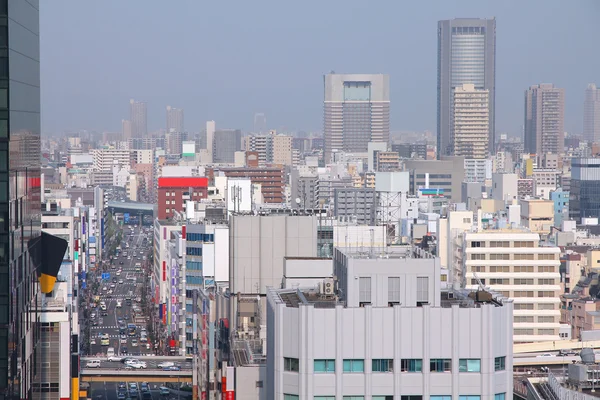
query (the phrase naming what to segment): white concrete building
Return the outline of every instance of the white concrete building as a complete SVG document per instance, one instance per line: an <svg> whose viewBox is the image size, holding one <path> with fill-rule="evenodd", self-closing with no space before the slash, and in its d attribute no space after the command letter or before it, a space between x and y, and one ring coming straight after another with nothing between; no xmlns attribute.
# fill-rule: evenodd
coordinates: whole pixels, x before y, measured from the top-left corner
<svg viewBox="0 0 600 400"><path fill-rule="evenodd" d="M456 156L462 156L468 159L486 159L489 153L490 127L489 92L487 89L476 89L474 84L464 84L460 86L453 89L453 113L451 117L451 122L452 126L451 133L452 154Z"/></svg>
<svg viewBox="0 0 600 400"><path fill-rule="evenodd" d="M335 249L334 270L337 281L319 291L304 289L270 289L268 293L266 398L286 400L343 399L409 400L414 399L461 399L465 396L486 400L511 398L513 390L512 357L512 302L497 295L487 296L493 301L479 302L470 299L466 291L442 292L440 288L440 267L438 258L415 258L412 252L388 253L386 257L370 257L345 249Z"/></svg>
<svg viewBox="0 0 600 400"><path fill-rule="evenodd" d="M93 157L93 162L94 170L108 172L112 172L114 165L125 166L129 167L130 163L130 150L104 149L93 149L89 151Z"/></svg>
<svg viewBox="0 0 600 400"><path fill-rule="evenodd" d="M514 300L514 342L548 341L559 340L560 300L560 249L556 247L539 246L540 235L525 230L505 229L464 233L462 246L464 286L469 289L476 289L478 285L477 277L486 286Z"/></svg>

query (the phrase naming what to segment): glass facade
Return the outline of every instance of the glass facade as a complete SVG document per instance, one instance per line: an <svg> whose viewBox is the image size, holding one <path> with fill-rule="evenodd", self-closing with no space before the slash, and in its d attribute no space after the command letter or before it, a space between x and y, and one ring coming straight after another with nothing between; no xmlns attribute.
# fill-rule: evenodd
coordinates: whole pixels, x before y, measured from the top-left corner
<svg viewBox="0 0 600 400"><path fill-rule="evenodd" d="M39 38L39 18L38 1L0 0L0 220L0 307L0 398L32 398L32 384L39 369L40 360L37 354L40 334L40 328L37 304L40 293L34 264L30 261L30 241L41 235L40 184L40 91Z"/></svg>
<svg viewBox="0 0 600 400"><path fill-rule="evenodd" d="M572 159L572 174L569 198L569 217L579 222L581 218L592 217L600 217L600 159L586 158Z"/></svg>

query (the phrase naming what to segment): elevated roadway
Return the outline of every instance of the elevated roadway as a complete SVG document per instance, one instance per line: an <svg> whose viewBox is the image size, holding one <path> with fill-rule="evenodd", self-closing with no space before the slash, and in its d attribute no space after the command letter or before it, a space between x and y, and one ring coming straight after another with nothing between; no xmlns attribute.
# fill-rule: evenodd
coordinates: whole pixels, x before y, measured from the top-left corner
<svg viewBox="0 0 600 400"><path fill-rule="evenodd" d="M192 370L170 371L164 371L161 369L135 369L131 370L121 369L91 368L82 368L80 371L80 380L83 382L159 382L192 383Z"/></svg>

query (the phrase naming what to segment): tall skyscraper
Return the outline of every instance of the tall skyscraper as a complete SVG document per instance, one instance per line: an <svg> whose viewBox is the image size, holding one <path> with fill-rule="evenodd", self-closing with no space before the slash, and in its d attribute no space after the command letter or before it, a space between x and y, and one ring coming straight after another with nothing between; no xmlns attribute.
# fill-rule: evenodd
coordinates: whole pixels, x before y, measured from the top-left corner
<svg viewBox="0 0 600 400"><path fill-rule="evenodd" d="M6 399L33 399L32 384L41 367L39 335L40 329L40 311L37 304L41 300L40 286L36 275L39 271L33 257L41 249L40 166L40 74L39 41L39 11L34 2L14 0L1 0L0 5L0 41L5 48L0 77L4 85L1 91L0 114L0 215L0 281L4 283L0 287L0 397Z"/></svg>
<svg viewBox="0 0 600 400"><path fill-rule="evenodd" d="M489 91L484 89L476 89L473 84L465 84L454 89L453 107L452 130L451 142L452 146L452 154L458 156L463 156L468 159L487 159L489 152L490 121L489 116Z"/></svg>
<svg viewBox="0 0 600 400"><path fill-rule="evenodd" d="M595 143L600 143L600 89L598 89L594 83L588 85L585 91L584 108L584 119L583 130L584 138L589 141Z"/></svg>
<svg viewBox="0 0 600 400"><path fill-rule="evenodd" d="M130 103L130 118L132 130L132 136L136 138L143 138L147 137L147 104L144 102L138 102L131 98Z"/></svg>
<svg viewBox="0 0 600 400"><path fill-rule="evenodd" d="M254 133L266 133L267 131L267 121L266 117L264 113L255 113L254 118Z"/></svg>
<svg viewBox="0 0 600 400"><path fill-rule="evenodd" d="M390 102L389 75L381 74L338 74L332 73L324 76L324 135L325 143L324 154L326 163L331 161L332 152L337 151L367 153L368 142L389 142L389 122Z"/></svg>
<svg viewBox="0 0 600 400"><path fill-rule="evenodd" d="M473 84L475 89L488 91L489 124L490 130L488 149L493 152L495 137L495 68L496 46L496 19L480 19L460 18L462 19L444 20L438 22L438 65L437 94L437 152L438 158L444 155L452 155L453 150L452 139L454 96L454 89L466 84Z"/></svg>
<svg viewBox="0 0 600 400"><path fill-rule="evenodd" d="M526 152L540 155L548 153L558 154L562 154L564 147L564 98L565 94L564 89L559 88L555 88L553 84L532 85L525 93L525 113L524 146Z"/></svg>
<svg viewBox="0 0 600 400"><path fill-rule="evenodd" d="M166 127L167 132L171 132L172 128L176 132L184 132L184 116L183 109L174 108L170 106L166 106L166 120L167 124Z"/></svg>

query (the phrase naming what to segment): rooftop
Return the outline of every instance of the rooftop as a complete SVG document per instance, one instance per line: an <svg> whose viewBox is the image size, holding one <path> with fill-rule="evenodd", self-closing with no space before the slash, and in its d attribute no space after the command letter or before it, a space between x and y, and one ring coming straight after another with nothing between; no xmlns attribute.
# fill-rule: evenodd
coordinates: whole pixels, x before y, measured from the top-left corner
<svg viewBox="0 0 600 400"><path fill-rule="evenodd" d="M435 255L428 251L417 246L409 245L394 245L396 246L376 247L366 246L362 247L335 248L340 252L347 257L357 259L400 259L423 258L435 258Z"/></svg>

